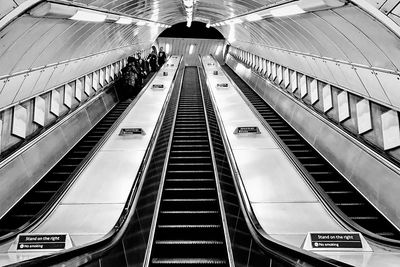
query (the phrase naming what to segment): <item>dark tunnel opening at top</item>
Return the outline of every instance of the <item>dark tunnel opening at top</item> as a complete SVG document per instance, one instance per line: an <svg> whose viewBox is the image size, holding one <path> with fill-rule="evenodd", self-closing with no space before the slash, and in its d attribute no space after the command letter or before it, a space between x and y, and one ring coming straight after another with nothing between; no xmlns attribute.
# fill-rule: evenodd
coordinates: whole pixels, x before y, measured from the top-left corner
<svg viewBox="0 0 400 267"><path fill-rule="evenodd" d="M224 39L223 35L219 31L212 27L207 28L205 23L199 22L193 22L190 28L186 26L186 22L182 22L174 25L170 28L166 29L165 31L161 33L159 37L182 38L188 38L211 39Z"/></svg>

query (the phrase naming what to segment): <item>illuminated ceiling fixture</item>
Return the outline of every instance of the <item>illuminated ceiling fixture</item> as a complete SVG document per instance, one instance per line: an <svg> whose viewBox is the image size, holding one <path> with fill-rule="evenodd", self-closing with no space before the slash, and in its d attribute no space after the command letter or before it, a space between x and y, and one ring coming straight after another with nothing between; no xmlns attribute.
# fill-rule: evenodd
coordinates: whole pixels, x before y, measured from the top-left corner
<svg viewBox="0 0 400 267"><path fill-rule="evenodd" d="M277 17L287 16L299 14L305 13L305 11L297 5L292 5L288 6L274 9L273 8L270 12L272 16Z"/></svg>
<svg viewBox="0 0 400 267"><path fill-rule="evenodd" d="M39 17L59 19L69 19L78 21L95 22L115 23L120 24L124 24L126 25L135 23L139 26L143 26L150 22L153 26L155 22L157 26L159 26L167 28L171 26L152 21L143 20L138 18L130 17L119 14L89 9L70 5L66 5L55 3L45 2L38 5L29 11L29 14L34 17Z"/></svg>
<svg viewBox="0 0 400 267"><path fill-rule="evenodd" d="M350 1L344 0L300 0L289 3L276 5L271 7L272 6L254 12L245 14L234 18L230 18L224 21L220 21L217 23L211 24L211 26L222 26L227 24L231 24L240 23L244 21L253 22L261 20L265 18L277 17L290 16L304 13L336 8L346 5Z"/></svg>
<svg viewBox="0 0 400 267"><path fill-rule="evenodd" d="M115 22L118 24L129 24L133 23L133 19L131 18L125 17L121 17Z"/></svg>
<svg viewBox="0 0 400 267"><path fill-rule="evenodd" d="M193 21L195 5L196 5L198 0L182 0L183 4L186 14L186 18L187 22L186 26L189 27L191 27L192 21Z"/></svg>
<svg viewBox="0 0 400 267"><path fill-rule="evenodd" d="M211 24L210 26L210 23L207 23L206 26L206 28L210 28Z"/></svg>
<svg viewBox="0 0 400 267"><path fill-rule="evenodd" d="M68 19L74 20L92 22L103 22L106 20L107 16L106 14L99 13L91 11L82 10L78 10L73 16Z"/></svg>

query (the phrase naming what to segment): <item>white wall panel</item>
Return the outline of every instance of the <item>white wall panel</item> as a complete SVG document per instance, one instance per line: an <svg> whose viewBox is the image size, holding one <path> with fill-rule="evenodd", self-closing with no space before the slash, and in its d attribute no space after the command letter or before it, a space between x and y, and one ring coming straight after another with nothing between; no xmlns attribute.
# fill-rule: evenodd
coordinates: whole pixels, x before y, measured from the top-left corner
<svg viewBox="0 0 400 267"><path fill-rule="evenodd" d="M328 84L326 84L323 88L322 90L323 94L323 111L326 112L333 108L332 93L331 86Z"/></svg>
<svg viewBox="0 0 400 267"><path fill-rule="evenodd" d="M392 110L386 112L381 115L382 125L383 137L384 149L387 150L396 147L400 145L400 129L399 122L398 113Z"/></svg>
<svg viewBox="0 0 400 267"><path fill-rule="evenodd" d="M40 72L40 76L35 85L32 91L32 95L34 95L44 91L48 82L54 71L54 68L45 68L47 69L42 69Z"/></svg>
<svg viewBox="0 0 400 267"><path fill-rule="evenodd" d="M27 125L27 109L24 107L20 105L16 105L13 109L12 132L11 130L12 134L21 138L25 138L26 137Z"/></svg>
<svg viewBox="0 0 400 267"><path fill-rule="evenodd" d="M299 74L300 76L300 90L301 98L303 98L307 95L308 91L307 90L307 86L306 75Z"/></svg>
<svg viewBox="0 0 400 267"><path fill-rule="evenodd" d="M25 78L23 75L18 75L20 76L11 77L7 79L0 96L0 107L11 105L13 102L15 97Z"/></svg>
<svg viewBox="0 0 400 267"><path fill-rule="evenodd" d="M72 88L69 83L64 86L64 105L68 107L69 108L73 107L72 106L73 93Z"/></svg>
<svg viewBox="0 0 400 267"><path fill-rule="evenodd" d="M78 101L82 101L82 88L83 88L81 79L77 79L75 82L75 97Z"/></svg>
<svg viewBox="0 0 400 267"><path fill-rule="evenodd" d="M345 91L343 91L339 93L337 97L338 103L338 112L339 122L341 122L350 117L350 113L349 104L348 93Z"/></svg>
<svg viewBox="0 0 400 267"><path fill-rule="evenodd" d="M56 90L52 90L51 93L50 110L50 112L56 116L59 116L60 112L60 99L61 101L60 93Z"/></svg>
<svg viewBox="0 0 400 267"><path fill-rule="evenodd" d="M383 88L385 93L390 101L391 104L396 107L400 107L400 76L390 73L383 72L379 72L376 76L378 80Z"/></svg>
<svg viewBox="0 0 400 267"><path fill-rule="evenodd" d="M35 84L39 78L41 74L40 70L36 70L26 74L22 74L25 78L20 88L19 89L17 94L13 102L17 102L31 97L33 88Z"/></svg>
<svg viewBox="0 0 400 267"><path fill-rule="evenodd" d="M381 102L386 103L390 103L388 98L386 96L383 89L378 80L373 72L373 71L367 69L361 68L357 68L356 71L364 85L370 97Z"/></svg>
<svg viewBox="0 0 400 267"><path fill-rule="evenodd" d="M358 133L361 134L366 132L372 129L372 125L370 107L369 101L365 99L363 99L356 104L357 117Z"/></svg>
<svg viewBox="0 0 400 267"><path fill-rule="evenodd" d="M310 94L311 104L313 104L318 101L319 98L318 93L318 81L316 79L312 79L312 81L310 83Z"/></svg>
<svg viewBox="0 0 400 267"><path fill-rule="evenodd" d="M291 75L291 88L292 92L295 92L298 88L297 76L297 72L295 71L293 71Z"/></svg>
<svg viewBox="0 0 400 267"><path fill-rule="evenodd" d="M41 126L44 126L45 122L45 100L41 97L39 96L35 98L34 102L34 106L33 121Z"/></svg>
<svg viewBox="0 0 400 267"><path fill-rule="evenodd" d="M95 71L94 73L93 71L93 77L92 88L96 91L98 90L99 80L99 71Z"/></svg>
<svg viewBox="0 0 400 267"><path fill-rule="evenodd" d="M89 96L90 96L92 85L92 76L90 73L89 75L85 75L84 80L84 93Z"/></svg>
<svg viewBox="0 0 400 267"><path fill-rule="evenodd" d="M284 68L284 85L286 89L290 84L289 68L288 70L288 68Z"/></svg>

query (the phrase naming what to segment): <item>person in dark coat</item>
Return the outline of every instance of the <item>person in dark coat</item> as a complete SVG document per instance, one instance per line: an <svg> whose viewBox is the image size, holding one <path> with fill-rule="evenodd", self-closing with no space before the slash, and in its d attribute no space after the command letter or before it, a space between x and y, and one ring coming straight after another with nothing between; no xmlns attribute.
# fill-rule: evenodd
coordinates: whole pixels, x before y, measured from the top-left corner
<svg viewBox="0 0 400 267"><path fill-rule="evenodd" d="M165 62L166 60L166 56L167 57L165 52L163 51L163 47L160 47L160 50L158 54L158 64L160 68Z"/></svg>
<svg viewBox="0 0 400 267"><path fill-rule="evenodd" d="M149 63L150 67L150 71L153 72L157 71L158 64L157 63L157 56L154 52L153 50L149 55L147 59Z"/></svg>
<svg viewBox="0 0 400 267"><path fill-rule="evenodd" d="M141 54L142 53L138 52L136 58L136 64L135 66L137 70L138 74L138 86L140 89L143 85L144 79L145 79L147 75L146 68L146 61L141 58Z"/></svg>
<svg viewBox="0 0 400 267"><path fill-rule="evenodd" d="M121 97L122 99L133 98L137 95L136 85L137 77L137 71L132 57L130 57L129 56L127 65L121 70L122 74L121 85Z"/></svg>

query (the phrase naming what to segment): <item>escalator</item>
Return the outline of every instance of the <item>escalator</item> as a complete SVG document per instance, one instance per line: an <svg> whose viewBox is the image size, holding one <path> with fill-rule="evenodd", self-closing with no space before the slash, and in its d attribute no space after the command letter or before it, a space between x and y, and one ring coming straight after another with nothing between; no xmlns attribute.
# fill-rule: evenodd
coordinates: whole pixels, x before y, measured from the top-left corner
<svg viewBox="0 0 400 267"><path fill-rule="evenodd" d="M373 206L326 160L312 147L282 118L254 91L231 69L226 65L222 66L225 71L232 79L250 102L292 153L308 172L318 185L334 204L338 208L349 218L354 222L358 231L366 233L371 232L370 237L379 241L385 240L390 243L390 238L395 245L400 238L400 231L394 226ZM363 229L358 230L360 225Z"/></svg>
<svg viewBox="0 0 400 267"><path fill-rule="evenodd" d="M59 195L73 177L75 172L85 159L90 152L130 104L132 100L121 101L84 137L49 171L19 202L14 205L12 209L1 218L0 223L0 236L6 238L10 235L21 230L26 227L36 219L38 214L42 214L44 209L50 208L53 201L57 199Z"/></svg>
<svg viewBox="0 0 400 267"><path fill-rule="evenodd" d="M213 165L205 115L199 81L197 67L186 67L178 107L166 173L151 254L150 266L180 266L184 265L195 266L228 266L227 251L224 234Z"/></svg>

